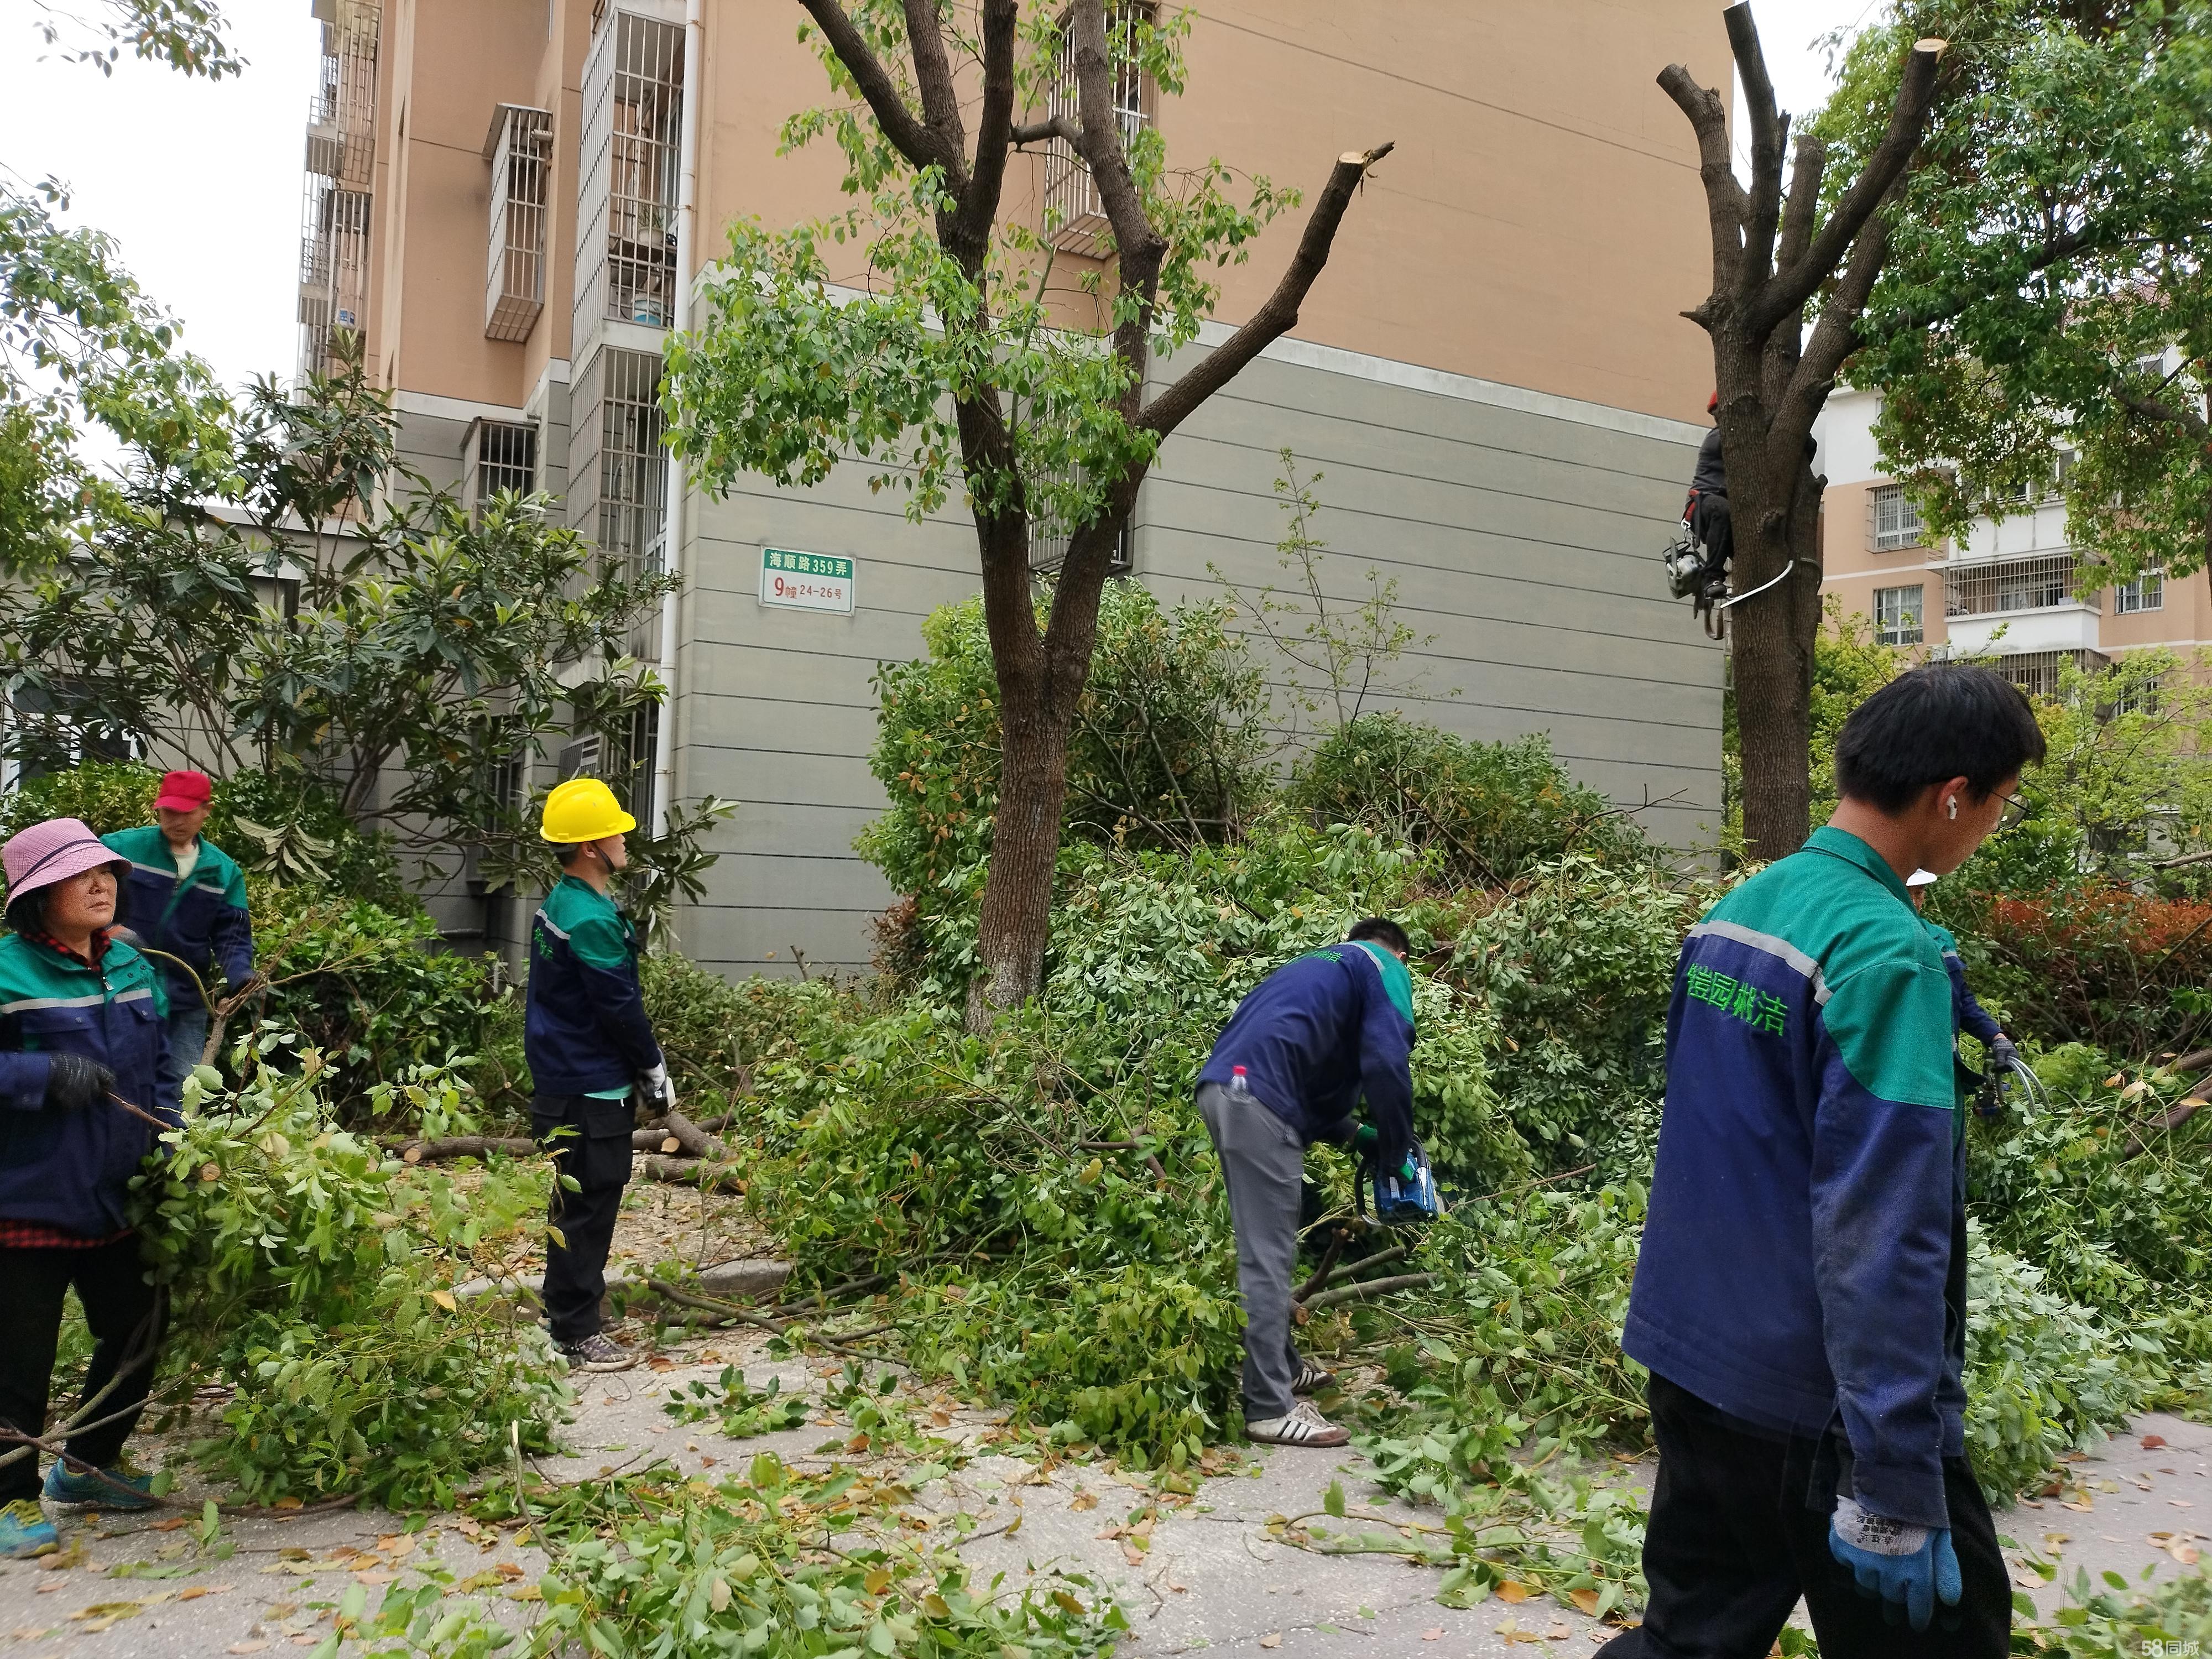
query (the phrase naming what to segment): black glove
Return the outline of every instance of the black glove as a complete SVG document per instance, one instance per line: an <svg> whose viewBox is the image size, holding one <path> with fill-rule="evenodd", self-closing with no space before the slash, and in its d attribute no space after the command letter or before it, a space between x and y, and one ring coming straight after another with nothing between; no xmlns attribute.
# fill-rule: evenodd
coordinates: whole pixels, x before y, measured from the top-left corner
<svg viewBox="0 0 2212 1659"><path fill-rule="evenodd" d="M44 1101L47 1109L65 1111L80 1111L103 1100L114 1085L115 1075L110 1068L84 1056L70 1052L58 1052L51 1054L49 1079Z"/></svg>

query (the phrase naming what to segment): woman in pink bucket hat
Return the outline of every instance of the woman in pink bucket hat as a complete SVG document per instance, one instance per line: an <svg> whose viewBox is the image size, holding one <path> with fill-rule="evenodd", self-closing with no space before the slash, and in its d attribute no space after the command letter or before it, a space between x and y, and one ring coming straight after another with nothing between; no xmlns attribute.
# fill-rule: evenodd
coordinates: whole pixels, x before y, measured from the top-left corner
<svg viewBox="0 0 2212 1659"><path fill-rule="evenodd" d="M160 1292L149 1285L127 1212L128 1184L156 1143L147 1114L173 1125L181 1121L175 1088L160 1082L165 997L149 961L111 933L124 865L80 820L60 817L27 827L0 846L9 935L0 939L0 1423L36 1435L44 1425L65 1292L74 1286L96 1344L79 1407L106 1391L84 1427L72 1433L41 1487L35 1449L20 1445L0 1451L0 1557L26 1558L54 1552L59 1540L39 1499L119 1510L150 1507L149 1478L128 1469L121 1453L149 1389L166 1310Z"/></svg>

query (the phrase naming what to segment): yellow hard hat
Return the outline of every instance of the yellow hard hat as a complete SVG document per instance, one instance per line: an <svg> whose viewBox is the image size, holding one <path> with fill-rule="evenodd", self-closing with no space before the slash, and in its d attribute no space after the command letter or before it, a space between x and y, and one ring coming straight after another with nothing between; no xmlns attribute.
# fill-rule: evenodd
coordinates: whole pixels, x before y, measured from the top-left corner
<svg viewBox="0 0 2212 1659"><path fill-rule="evenodd" d="M636 830L638 822L621 806L607 783L592 777L576 777L557 785L550 793L544 811L541 834L546 842L557 844L573 844L595 841Z"/></svg>

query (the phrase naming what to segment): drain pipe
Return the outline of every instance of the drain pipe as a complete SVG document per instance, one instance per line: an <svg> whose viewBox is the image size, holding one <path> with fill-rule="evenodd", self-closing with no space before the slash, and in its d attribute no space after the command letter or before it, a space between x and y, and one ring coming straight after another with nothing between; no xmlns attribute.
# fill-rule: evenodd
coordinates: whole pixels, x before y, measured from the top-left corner
<svg viewBox="0 0 2212 1659"><path fill-rule="evenodd" d="M687 0L677 228L676 280L672 308L672 333L684 332L690 326L696 233L701 96L703 73L705 0ZM681 586L662 599L658 675L665 689L654 744L653 830L656 836L665 835L675 794L674 730L677 714L678 626ZM665 459L663 574L682 578L687 471L680 457L672 451Z"/></svg>

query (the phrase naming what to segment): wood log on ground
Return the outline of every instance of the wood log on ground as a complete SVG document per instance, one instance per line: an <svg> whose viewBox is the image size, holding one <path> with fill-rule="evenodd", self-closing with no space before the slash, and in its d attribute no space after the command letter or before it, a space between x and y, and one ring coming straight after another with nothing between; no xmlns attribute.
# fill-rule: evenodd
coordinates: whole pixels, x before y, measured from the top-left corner
<svg viewBox="0 0 2212 1659"><path fill-rule="evenodd" d="M726 1163L732 1155L727 1146L716 1137L708 1133L678 1110L671 1109L660 1121L667 1133L678 1140L682 1151L690 1157Z"/></svg>
<svg viewBox="0 0 2212 1659"><path fill-rule="evenodd" d="M718 1161L650 1154L634 1165L634 1174L640 1177L668 1183L691 1186L707 1190L736 1194L744 1191L736 1168Z"/></svg>

